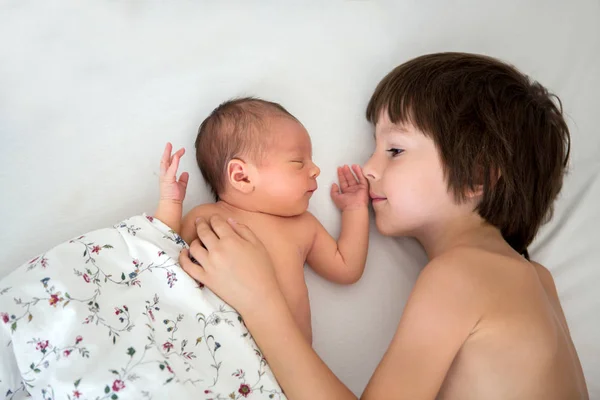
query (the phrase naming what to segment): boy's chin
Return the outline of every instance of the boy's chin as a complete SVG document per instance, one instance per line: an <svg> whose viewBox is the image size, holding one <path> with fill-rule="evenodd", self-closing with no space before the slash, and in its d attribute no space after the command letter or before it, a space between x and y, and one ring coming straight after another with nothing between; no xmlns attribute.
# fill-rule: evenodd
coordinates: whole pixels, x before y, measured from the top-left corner
<svg viewBox="0 0 600 400"><path fill-rule="evenodd" d="M385 218L376 214L375 220L377 229L379 233L385 236L395 237L400 236L410 236L410 232L406 229L400 226L397 226L391 223L390 218Z"/></svg>

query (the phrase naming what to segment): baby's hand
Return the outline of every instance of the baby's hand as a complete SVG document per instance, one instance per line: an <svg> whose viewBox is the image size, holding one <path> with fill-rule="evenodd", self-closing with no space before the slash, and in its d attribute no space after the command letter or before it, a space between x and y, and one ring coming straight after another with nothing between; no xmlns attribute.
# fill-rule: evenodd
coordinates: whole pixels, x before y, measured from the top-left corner
<svg viewBox="0 0 600 400"><path fill-rule="evenodd" d="M345 165L342 167L338 167L338 177L340 184L333 184L331 190L331 196L336 206L342 211L356 209L368 206L369 201L368 184L367 179L365 178L359 165L352 165L353 174L349 166Z"/></svg>
<svg viewBox="0 0 600 400"><path fill-rule="evenodd" d="M180 159L185 154L185 149L181 147L175 154L171 155L172 149L171 143L167 143L160 164L160 200L173 202L181 204L185 197L189 176L188 172L183 172L177 181L177 171Z"/></svg>

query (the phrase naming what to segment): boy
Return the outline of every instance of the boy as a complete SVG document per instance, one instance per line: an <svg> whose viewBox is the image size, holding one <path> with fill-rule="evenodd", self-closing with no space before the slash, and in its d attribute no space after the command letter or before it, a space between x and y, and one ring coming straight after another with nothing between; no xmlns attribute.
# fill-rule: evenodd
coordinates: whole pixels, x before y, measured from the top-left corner
<svg viewBox="0 0 600 400"><path fill-rule="evenodd" d="M546 89L509 65L488 57L461 53L442 53L422 56L397 67L380 82L367 106L367 117L375 126L376 150L362 170L370 183L370 192L378 228L384 235L413 236L419 240L431 260L421 273L407 303L394 338L361 397L365 399L588 399L586 384L550 271L528 259L527 249L545 218L550 215L553 202L560 191L569 153L570 137L562 112ZM301 338L280 296L259 243L245 226L212 217L210 227L202 220L198 225L199 240L209 244L206 251L194 242L188 252L201 261L202 268L191 263L185 250L180 257L182 267L221 296L240 312L289 399L348 399L354 397Z"/></svg>
<svg viewBox="0 0 600 400"><path fill-rule="evenodd" d="M310 137L301 123L279 104L253 98L243 98L220 104L200 126L195 146L197 163L217 202L194 207L181 222L183 200L188 177L185 172L177 183L176 173L183 148L172 156L170 144L166 146L161 165L161 200L155 216L179 234L189 244L196 238L195 219L217 214L226 218L231 217L251 227L267 247L277 274L277 279L296 322L308 342L312 343L311 315L303 267L306 261L320 276L337 283L348 284L356 282L362 275L366 259L368 240L368 186L359 166L353 165L356 178L347 165L338 169L339 185L332 185L331 195L336 205L342 212L342 227L338 242L332 238L314 216L307 211L308 203L317 186L316 180L321 170L313 163Z"/></svg>

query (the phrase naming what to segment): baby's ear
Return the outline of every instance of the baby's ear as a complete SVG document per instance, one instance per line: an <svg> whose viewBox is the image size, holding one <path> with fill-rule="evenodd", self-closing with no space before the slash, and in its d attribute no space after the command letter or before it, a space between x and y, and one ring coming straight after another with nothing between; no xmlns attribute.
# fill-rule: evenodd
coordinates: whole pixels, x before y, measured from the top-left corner
<svg viewBox="0 0 600 400"><path fill-rule="evenodd" d="M233 188L246 194L251 193L254 189L254 184L251 178L251 166L242 160L238 159L231 159L227 165L227 178L229 183Z"/></svg>

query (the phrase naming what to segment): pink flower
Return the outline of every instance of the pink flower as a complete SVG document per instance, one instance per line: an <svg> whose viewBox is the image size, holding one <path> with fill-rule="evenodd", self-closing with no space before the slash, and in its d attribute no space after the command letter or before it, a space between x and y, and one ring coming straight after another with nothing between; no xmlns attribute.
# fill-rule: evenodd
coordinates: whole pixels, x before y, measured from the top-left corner
<svg viewBox="0 0 600 400"><path fill-rule="evenodd" d="M76 390L72 392L74 393L73 394L74 398L81 398L79 397L83 394L77 390Z"/></svg>
<svg viewBox="0 0 600 400"><path fill-rule="evenodd" d="M91 252L94 253L100 254L99 253L101 249L101 247L97 245L96 245L92 248Z"/></svg>
<svg viewBox="0 0 600 400"><path fill-rule="evenodd" d="M2 316L2 320L4 323L8 323L10 319L9 320L9 315L6 313L0 313L1 318Z"/></svg>
<svg viewBox="0 0 600 400"><path fill-rule="evenodd" d="M241 384L239 390L238 388L238 392L244 397L247 397L251 392L251 388L246 384Z"/></svg>
<svg viewBox="0 0 600 400"><path fill-rule="evenodd" d="M148 310L149 316L151 317L152 321L155 321L155 318L152 312L152 310Z"/></svg>
<svg viewBox="0 0 600 400"><path fill-rule="evenodd" d="M146 216L146 217L150 222L154 222L153 221L154 218L151 216Z"/></svg>
<svg viewBox="0 0 600 400"><path fill-rule="evenodd" d="M115 307L115 315L119 315L121 312L121 310L117 307Z"/></svg>
<svg viewBox="0 0 600 400"><path fill-rule="evenodd" d="M62 301L62 298L59 298L57 294L53 294L50 296L49 303L51 306L55 306L58 302Z"/></svg>
<svg viewBox="0 0 600 400"><path fill-rule="evenodd" d="M168 341L163 344L163 349L167 351L168 352L175 346L170 342L168 342Z"/></svg>
<svg viewBox="0 0 600 400"><path fill-rule="evenodd" d="M166 365L167 368L170 373L174 373L173 372L172 368L168 365Z"/></svg>
<svg viewBox="0 0 600 400"><path fill-rule="evenodd" d="M80 336L80 335L76 337L76 343L75 343L76 345L80 343L83 339L82 336Z"/></svg>
<svg viewBox="0 0 600 400"><path fill-rule="evenodd" d="M29 264L31 264L38 260L39 258L39 256L35 258L30 261Z"/></svg>
<svg viewBox="0 0 600 400"><path fill-rule="evenodd" d="M137 266L139 264L139 260L137 259L135 259L131 262L133 262L133 264Z"/></svg>
<svg viewBox="0 0 600 400"><path fill-rule="evenodd" d="M43 351L48 347L49 343L49 341L47 340L43 341L41 341L37 343L36 348L36 350Z"/></svg>
<svg viewBox="0 0 600 400"><path fill-rule="evenodd" d="M64 350L63 354L66 358L67 357L71 354L72 350Z"/></svg>
<svg viewBox="0 0 600 400"><path fill-rule="evenodd" d="M125 384L123 381L119 380L115 380L112 386L112 390L115 392L117 392L125 388Z"/></svg>
<svg viewBox="0 0 600 400"><path fill-rule="evenodd" d="M86 274L85 275L84 273L83 278L88 284L90 281L90 277Z"/></svg>

